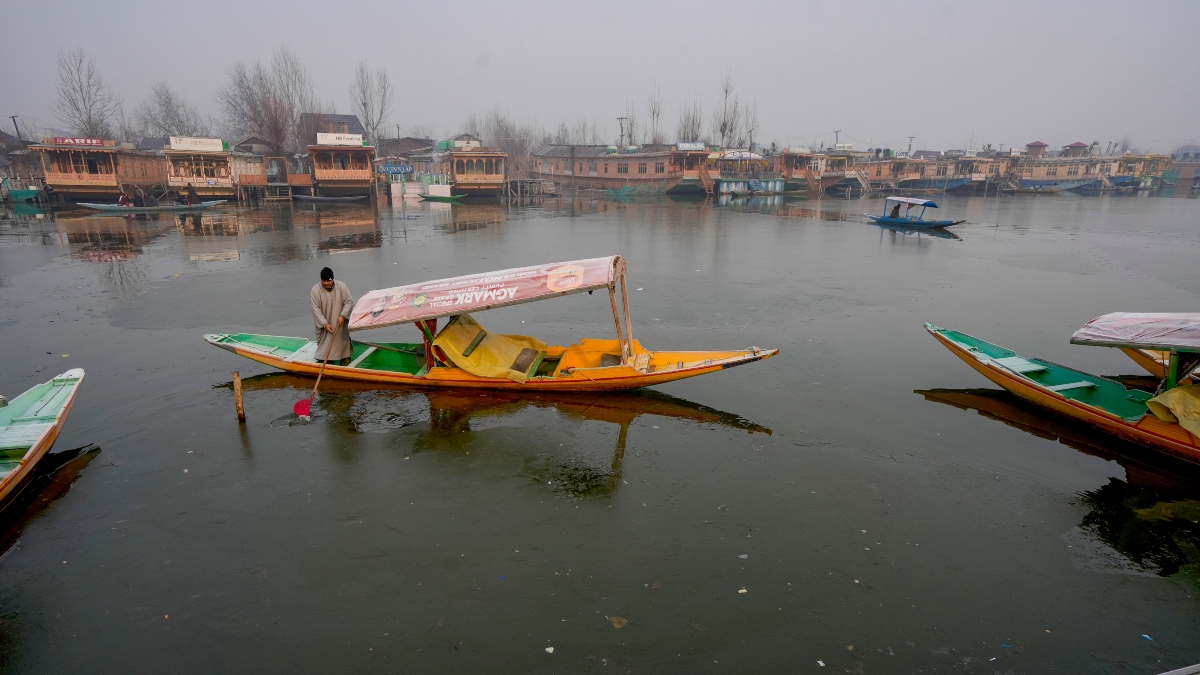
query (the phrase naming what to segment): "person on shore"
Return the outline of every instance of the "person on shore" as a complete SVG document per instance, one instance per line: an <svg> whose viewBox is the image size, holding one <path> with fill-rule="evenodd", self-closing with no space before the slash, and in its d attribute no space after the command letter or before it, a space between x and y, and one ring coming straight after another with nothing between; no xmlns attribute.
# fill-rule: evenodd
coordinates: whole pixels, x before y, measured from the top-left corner
<svg viewBox="0 0 1200 675"><path fill-rule="evenodd" d="M188 205L196 205L200 204L200 199L198 194L194 187L191 183L188 183L187 188L187 201Z"/></svg>
<svg viewBox="0 0 1200 675"><path fill-rule="evenodd" d="M349 364L351 355L351 343L348 326L348 321L355 302L347 285L334 279L333 271L328 267L324 267L320 274L321 281L313 287L310 293L317 341L316 360L320 362L334 363L344 366Z"/></svg>

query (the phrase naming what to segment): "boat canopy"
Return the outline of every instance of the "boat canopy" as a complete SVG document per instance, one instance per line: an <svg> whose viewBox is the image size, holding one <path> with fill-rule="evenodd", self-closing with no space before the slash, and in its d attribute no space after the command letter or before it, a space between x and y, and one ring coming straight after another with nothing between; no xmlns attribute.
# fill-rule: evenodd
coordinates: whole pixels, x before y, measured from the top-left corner
<svg viewBox="0 0 1200 675"><path fill-rule="evenodd" d="M918 206L934 208L939 208L935 202L928 200L915 198L890 196L885 198L885 202L897 202L914 206Z"/></svg>
<svg viewBox="0 0 1200 675"><path fill-rule="evenodd" d="M617 277L624 273L624 260L619 256L604 257L539 265L469 275L367 292L356 304L351 314L349 329L354 331L458 315L469 312L503 307L602 288L613 288Z"/></svg>
<svg viewBox="0 0 1200 675"><path fill-rule="evenodd" d="M1090 321L1074 333L1070 343L1088 345L1200 353L1200 313L1135 313L1117 312L1101 316Z"/></svg>

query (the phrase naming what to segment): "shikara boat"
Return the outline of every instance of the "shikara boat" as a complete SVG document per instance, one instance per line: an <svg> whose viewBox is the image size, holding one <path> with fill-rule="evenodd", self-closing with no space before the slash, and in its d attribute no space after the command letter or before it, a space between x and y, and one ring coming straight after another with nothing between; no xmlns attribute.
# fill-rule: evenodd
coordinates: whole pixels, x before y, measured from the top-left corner
<svg viewBox="0 0 1200 675"><path fill-rule="evenodd" d="M438 202L458 202L466 196L465 194L453 195L442 195L420 194L420 198L425 201Z"/></svg>
<svg viewBox="0 0 1200 675"><path fill-rule="evenodd" d="M0 408L0 499L0 503L6 501L32 472L35 466L53 446L72 408L77 390L84 377L83 369L71 369L47 382L30 389Z"/></svg>
<svg viewBox="0 0 1200 675"><path fill-rule="evenodd" d="M226 202L228 200L212 200L210 201L203 201L198 204L176 204L147 207L124 206L119 204L107 204L78 202L78 206L98 211L128 213L147 213L193 211L211 208Z"/></svg>
<svg viewBox="0 0 1200 675"><path fill-rule="evenodd" d="M1044 360L1019 356L1015 352L963 333L926 324L926 330L958 357L997 385L1028 401L1100 428L1116 436L1200 464L1200 439L1183 426L1189 421L1166 421L1152 411L1152 405L1161 410L1173 391L1185 398L1192 393L1179 387L1190 383L1188 376L1200 362L1200 314L1139 314L1117 313L1095 318L1074 334L1071 343L1137 350L1145 349L1169 352L1165 375L1155 393L1127 386L1116 380L1090 374Z"/></svg>
<svg viewBox="0 0 1200 675"><path fill-rule="evenodd" d="M903 197L889 197L885 198L883 215L865 214L868 219L877 224L919 228L938 228L952 226L966 221L960 220L947 220L925 219L924 215L927 208L939 208L935 202L923 199ZM904 215L889 216L888 210L891 206L894 213L899 213L898 206L904 204ZM910 210L915 207L921 207L920 213L915 216L911 215Z"/></svg>
<svg viewBox="0 0 1200 675"><path fill-rule="evenodd" d="M597 258L503 270L372 291L364 295L353 308L348 329L353 332L412 323L421 331L422 343L354 341L349 365L327 365L325 377L430 388L455 387L528 391L609 391L633 389L710 373L775 356L779 350L754 347L739 350L654 352L646 349L634 338L630 318L624 259L619 256ZM597 290L607 290L616 329L616 339L585 339L568 346L550 346L531 336L491 334L469 313ZM209 334L204 337L210 344L285 371L317 375L322 365L315 359L317 343L304 338L246 334ZM450 318L439 332L437 324L441 318ZM622 303L616 302L619 283Z"/></svg>

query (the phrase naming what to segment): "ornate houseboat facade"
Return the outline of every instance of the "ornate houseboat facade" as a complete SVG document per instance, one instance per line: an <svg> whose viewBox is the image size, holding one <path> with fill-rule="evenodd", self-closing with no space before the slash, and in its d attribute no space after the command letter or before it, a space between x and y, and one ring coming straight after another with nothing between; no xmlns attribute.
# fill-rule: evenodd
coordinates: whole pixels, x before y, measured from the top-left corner
<svg viewBox="0 0 1200 675"><path fill-rule="evenodd" d="M49 190L56 198L68 200L117 200L125 189L140 187L145 190L162 189L167 181L167 164L165 158L154 153L123 148L114 141L88 138L68 138L56 137L43 139L43 143L30 146L31 152L37 155Z"/></svg>
<svg viewBox="0 0 1200 675"><path fill-rule="evenodd" d="M236 192L235 175L231 153L226 145L220 138L186 137L172 136L164 154L168 165L167 185L176 192L186 193L190 186L201 196L232 197Z"/></svg>
<svg viewBox="0 0 1200 675"><path fill-rule="evenodd" d="M374 148L363 144L362 134L317 133L317 144L306 146L311 163L311 190L313 195L330 196L370 195L374 183ZM294 184L294 188L303 187Z"/></svg>

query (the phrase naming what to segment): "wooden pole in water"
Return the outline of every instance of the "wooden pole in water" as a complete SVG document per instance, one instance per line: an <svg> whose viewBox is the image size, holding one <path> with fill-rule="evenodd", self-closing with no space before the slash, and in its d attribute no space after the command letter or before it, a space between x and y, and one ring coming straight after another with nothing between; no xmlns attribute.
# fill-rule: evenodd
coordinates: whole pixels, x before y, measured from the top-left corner
<svg viewBox="0 0 1200 675"><path fill-rule="evenodd" d="M232 375L234 392L235 404L238 420L243 423L246 421L246 417L244 408L242 384L239 371L233 371Z"/></svg>

